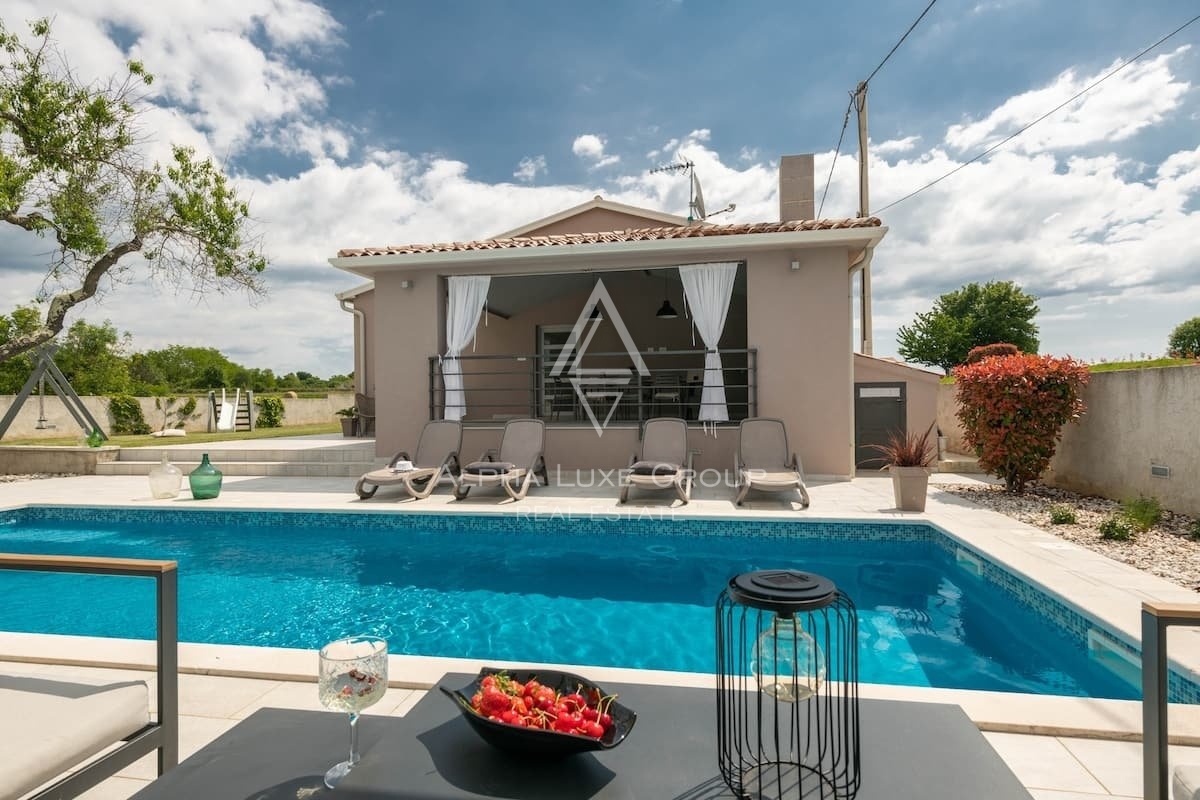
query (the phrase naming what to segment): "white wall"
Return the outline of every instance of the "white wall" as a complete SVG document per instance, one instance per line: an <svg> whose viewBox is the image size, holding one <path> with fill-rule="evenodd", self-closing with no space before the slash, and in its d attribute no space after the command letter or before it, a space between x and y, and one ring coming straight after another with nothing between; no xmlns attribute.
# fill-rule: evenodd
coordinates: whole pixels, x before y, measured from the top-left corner
<svg viewBox="0 0 1200 800"><path fill-rule="evenodd" d="M65 436L83 435L82 430L57 396L44 397L44 413L48 427L44 429L37 429L39 414L39 397L31 396L26 401L4 437L5 440L34 438L61 438ZM335 422L339 419L333 412L354 405L354 392L331 392L322 398L283 398L285 410L283 421L285 427L289 426ZM81 396L84 405L106 433L111 434L112 420L108 410L109 398L101 396ZM207 430L210 416L207 395L197 396L196 418L185 423L185 430L200 432ZM162 412L155 409L155 398L137 398L147 423L154 431L162 427ZM0 395L0 418L6 413L15 399L15 395ZM227 399L232 403L233 393L227 391Z"/></svg>

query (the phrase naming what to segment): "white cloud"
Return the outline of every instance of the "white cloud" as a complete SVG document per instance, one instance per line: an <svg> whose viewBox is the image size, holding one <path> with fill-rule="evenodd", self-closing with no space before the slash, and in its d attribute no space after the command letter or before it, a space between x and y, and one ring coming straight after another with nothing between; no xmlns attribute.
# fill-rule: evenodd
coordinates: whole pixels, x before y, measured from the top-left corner
<svg viewBox="0 0 1200 800"><path fill-rule="evenodd" d="M623 203L686 215L689 185L681 175L634 170L579 185L530 185L546 169L542 155L523 158L510 181L482 183L458 160L364 147L358 133L326 124L310 112L322 108L330 82L295 66L290 53L336 45L338 30L325 10L304 3L249 0L175 10L123 0L72 1L56 10L56 32L81 73L103 75L119 71L125 56L105 36L103 19L114 19L133 31L153 70L150 52L170 53L181 69L145 119L160 141L182 141L224 156L252 143L310 155L312 164L287 177L239 176L273 265L266 276L272 294L254 309L240 299L202 299L139 285L126 286L67 318L111 319L119 330L130 330L139 350L179 343L218 347L246 365L332 374L351 370L351 317L339 309L332 293L357 285L361 279L330 268L325 260L343 247L482 238L585 201L598 193ZM889 232L874 260L876 353L894 354L894 331L940 295L971 280L1013 279L1040 296L1043 348L1093 359L1162 350L1171 327L1194 314L1200 298L1194 243L1200 236L1200 147L1168 153L1147 164L1133 161L1121 147L1138 132L1179 118L1187 83L1178 76L1177 52L1121 72L1101 87L1113 96L1086 101L1037 127L993 155L883 214ZM1056 104L1090 80L1066 72L1047 86L1017 95L977 121L951 126L936 146L906 136L872 146L871 179L876 208L958 167L971 154ZM737 202L737 212L718 219L730 222L774 220L778 214L776 165L747 150L722 155L711 146L711 129L699 128L648 153L647 158L692 159L710 208ZM0 298L8 308L35 293L46 246L10 228L0 230L0 247L10 256L0 276ZM857 205L857 167L853 156L840 157L825 205L825 217L853 216ZM600 133L575 138L571 151L592 168L621 163ZM817 153L818 196L834 154ZM21 0L11 19L47 12ZM206 47L217 42L229 64L215 64ZM266 19L274 7L288 19Z"/></svg>
<svg viewBox="0 0 1200 800"><path fill-rule="evenodd" d="M884 141L877 144L873 142L870 145L869 151L875 155L884 156L911 152L921 140L920 136L913 135L897 139Z"/></svg>
<svg viewBox="0 0 1200 800"><path fill-rule="evenodd" d="M1016 139L1009 148L1031 154L1049 150L1070 150L1094 144L1127 140L1141 130L1157 124L1178 107L1191 84L1172 75L1171 66L1189 48L1185 46L1147 61L1133 63ZM1093 75L1078 75L1075 70L1064 71L1049 85L1014 96L982 119L951 126L945 135L945 143L957 152L982 150L1016 131L1087 87L1121 62L1115 63Z"/></svg>
<svg viewBox="0 0 1200 800"><path fill-rule="evenodd" d="M738 160L742 162L755 162L759 160L760 153L758 148L750 148L743 146L739 152L738 156Z"/></svg>
<svg viewBox="0 0 1200 800"><path fill-rule="evenodd" d="M543 174L547 172L547 163L544 154L531 157L529 156L522 158L513 174L514 177L523 182L532 182L539 174Z"/></svg>
<svg viewBox="0 0 1200 800"><path fill-rule="evenodd" d="M620 162L620 155L606 154L605 150L607 143L607 139L595 134L584 134L576 137L572 145L572 152L583 160L592 162L589 168L594 170Z"/></svg>
<svg viewBox="0 0 1200 800"><path fill-rule="evenodd" d="M166 107L207 139L212 152L226 158L247 147L259 145L262 129L302 122L311 130L321 126L313 119L326 105L325 87L316 76L295 64L293 56L338 46L340 27L327 10L309 0L246 0L198 3L146 3L141 0L61 0L52 4L14 0L5 8L8 21L53 16L53 34L78 74L104 76L120 73L129 58L142 60L157 78L149 88L151 101ZM128 52L121 52L108 33L115 25L134 40ZM328 143L337 139L340 133L335 129L315 137ZM18 32L26 32L23 26L13 25Z"/></svg>

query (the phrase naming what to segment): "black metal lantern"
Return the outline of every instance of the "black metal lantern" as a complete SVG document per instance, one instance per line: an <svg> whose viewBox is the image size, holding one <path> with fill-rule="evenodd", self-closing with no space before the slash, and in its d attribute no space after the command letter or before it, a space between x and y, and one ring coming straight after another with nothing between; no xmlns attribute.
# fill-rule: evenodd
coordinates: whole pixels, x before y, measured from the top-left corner
<svg viewBox="0 0 1200 800"><path fill-rule="evenodd" d="M860 785L857 638L857 616L853 602L825 577L793 570L747 572L733 577L716 602L718 756L722 777L737 798L744 800L852 800Z"/></svg>

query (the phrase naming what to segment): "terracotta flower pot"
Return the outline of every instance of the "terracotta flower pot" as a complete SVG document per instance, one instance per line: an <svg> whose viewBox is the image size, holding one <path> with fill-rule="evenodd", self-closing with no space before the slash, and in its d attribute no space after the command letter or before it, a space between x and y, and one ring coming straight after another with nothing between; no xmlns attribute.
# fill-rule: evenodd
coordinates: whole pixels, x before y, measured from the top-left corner
<svg viewBox="0 0 1200 800"><path fill-rule="evenodd" d="M928 467L896 466L889 466L892 477L895 503L898 510L923 512L925 510L927 489L930 472Z"/></svg>

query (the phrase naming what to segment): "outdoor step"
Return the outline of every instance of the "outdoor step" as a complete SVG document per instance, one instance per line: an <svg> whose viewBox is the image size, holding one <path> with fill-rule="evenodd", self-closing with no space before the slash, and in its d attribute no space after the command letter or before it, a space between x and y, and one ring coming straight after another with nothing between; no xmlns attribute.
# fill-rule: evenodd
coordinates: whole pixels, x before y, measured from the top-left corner
<svg viewBox="0 0 1200 800"><path fill-rule="evenodd" d="M356 478L385 464L386 460L370 461L312 461L283 460L251 461L233 460L229 461L209 459L224 474L230 476L328 477ZM142 461L121 460L96 465L96 475L147 475L160 461ZM194 462L171 460L185 475L199 464L198 457Z"/></svg>
<svg viewBox="0 0 1200 800"><path fill-rule="evenodd" d="M240 462L353 463L376 461L374 442L368 441L354 445L300 449L275 449L268 446L243 449L190 447L156 447L122 448L118 456L118 462L159 462L164 454L172 463L185 464L199 464L204 453L208 453L211 461L227 463Z"/></svg>
<svg viewBox="0 0 1200 800"><path fill-rule="evenodd" d="M945 473L976 474L981 474L985 471L979 466L977 457L972 455L952 453L945 453L943 458L938 461L938 472Z"/></svg>
<svg viewBox="0 0 1200 800"><path fill-rule="evenodd" d="M354 478L386 464L387 458L375 456L375 440L316 436L253 440L221 441L205 443L188 442L187 437L164 438L161 445L136 448L121 448L115 460L101 465L95 474L106 475L148 475L164 456L186 474L195 469L206 453L211 463L228 476L342 477Z"/></svg>

